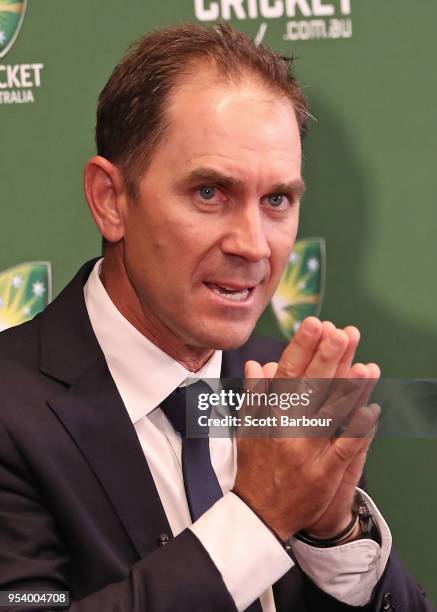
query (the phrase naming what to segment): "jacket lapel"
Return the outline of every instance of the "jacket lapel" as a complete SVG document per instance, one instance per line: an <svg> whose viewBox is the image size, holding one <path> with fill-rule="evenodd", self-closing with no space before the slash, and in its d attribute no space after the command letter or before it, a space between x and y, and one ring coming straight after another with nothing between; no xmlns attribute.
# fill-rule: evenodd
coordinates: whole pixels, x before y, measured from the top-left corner
<svg viewBox="0 0 437 612"><path fill-rule="evenodd" d="M135 430L104 361L99 358L80 379L65 392L58 394L49 400L49 405L56 413L85 457L100 482L140 556L157 548L157 538L160 533L171 533L161 502Z"/></svg>
<svg viewBox="0 0 437 612"><path fill-rule="evenodd" d="M89 262L40 317L41 341L41 371L64 383L66 389L49 399L49 406L58 416L85 457L101 484L139 555L143 556L157 547L158 533L172 533L135 430L108 369L106 362L95 337L88 317L83 295L83 286L94 262Z"/></svg>

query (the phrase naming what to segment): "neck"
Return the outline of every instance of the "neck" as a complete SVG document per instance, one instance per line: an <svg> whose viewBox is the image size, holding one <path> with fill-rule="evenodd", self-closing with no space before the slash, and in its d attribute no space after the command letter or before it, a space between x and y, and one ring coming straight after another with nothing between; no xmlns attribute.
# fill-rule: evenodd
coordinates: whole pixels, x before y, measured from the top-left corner
<svg viewBox="0 0 437 612"><path fill-rule="evenodd" d="M191 372L196 372L209 360L213 353L213 349L209 349L187 345L174 335L154 313L146 311L142 306L137 294L128 277L123 261L121 244L107 245L101 271L100 279L111 300L119 311L140 333Z"/></svg>

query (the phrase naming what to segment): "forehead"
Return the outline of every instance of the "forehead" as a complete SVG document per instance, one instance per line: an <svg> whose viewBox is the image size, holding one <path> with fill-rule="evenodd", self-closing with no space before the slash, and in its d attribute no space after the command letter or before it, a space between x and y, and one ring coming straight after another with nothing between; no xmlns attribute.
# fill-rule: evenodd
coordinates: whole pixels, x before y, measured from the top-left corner
<svg viewBox="0 0 437 612"><path fill-rule="evenodd" d="M195 169L196 165L214 164L218 169L235 174L241 178L279 180L294 178L300 174L301 158L301 147L299 131L292 103L284 96L268 90L267 86L249 77L237 83L223 82L210 68L199 68L194 75L187 78L172 91L167 110L168 126L166 136L157 148L155 160L165 157L176 173L179 168L186 170Z"/></svg>

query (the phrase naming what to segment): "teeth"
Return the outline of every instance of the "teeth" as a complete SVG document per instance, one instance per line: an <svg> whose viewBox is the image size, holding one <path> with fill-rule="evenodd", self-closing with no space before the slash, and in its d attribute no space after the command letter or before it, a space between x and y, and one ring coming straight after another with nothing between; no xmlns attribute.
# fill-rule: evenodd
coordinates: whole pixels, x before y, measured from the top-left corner
<svg viewBox="0 0 437 612"><path fill-rule="evenodd" d="M249 288L241 291L233 291L224 287L222 288L215 285L210 285L211 290L218 295L227 299L231 301L242 301L246 300L250 292ZM227 291L232 291L231 294Z"/></svg>

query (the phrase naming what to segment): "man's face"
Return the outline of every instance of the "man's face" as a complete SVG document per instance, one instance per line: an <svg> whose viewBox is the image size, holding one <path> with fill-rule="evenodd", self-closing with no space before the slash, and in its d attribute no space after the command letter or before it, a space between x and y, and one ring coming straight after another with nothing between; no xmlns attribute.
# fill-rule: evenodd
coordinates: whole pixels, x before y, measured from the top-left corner
<svg viewBox="0 0 437 612"><path fill-rule="evenodd" d="M168 115L170 122L167 134L154 153L151 163L139 183L139 199L129 203L125 216L125 267L140 301L145 318L152 322L156 333L171 334L186 346L229 349L244 343L273 295L294 244L298 225L299 201L303 186L301 175L301 146L296 118L290 102L249 79L238 85L221 84L211 71L205 68L174 90Z"/></svg>

